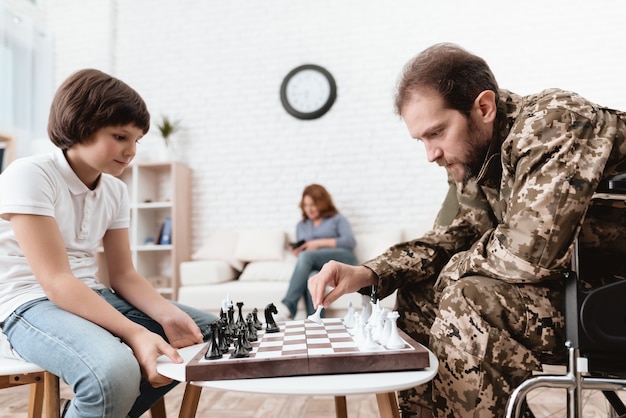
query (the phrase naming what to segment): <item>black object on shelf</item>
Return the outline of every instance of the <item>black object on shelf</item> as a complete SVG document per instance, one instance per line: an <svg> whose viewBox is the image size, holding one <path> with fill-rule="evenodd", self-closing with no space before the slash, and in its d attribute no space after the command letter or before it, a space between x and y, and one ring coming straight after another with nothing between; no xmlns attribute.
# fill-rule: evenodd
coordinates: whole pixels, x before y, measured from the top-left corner
<svg viewBox="0 0 626 418"><path fill-rule="evenodd" d="M172 245L172 220L170 216L167 216L164 221L159 235L159 239L157 244L162 245Z"/></svg>

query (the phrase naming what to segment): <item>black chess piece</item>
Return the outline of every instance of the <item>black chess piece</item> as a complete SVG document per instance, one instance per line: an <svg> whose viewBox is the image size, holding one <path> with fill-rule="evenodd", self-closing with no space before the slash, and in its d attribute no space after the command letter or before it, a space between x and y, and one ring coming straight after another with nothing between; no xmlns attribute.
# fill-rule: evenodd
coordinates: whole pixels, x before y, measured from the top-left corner
<svg viewBox="0 0 626 418"><path fill-rule="evenodd" d="M228 321L228 317L227 317L223 320L222 327L222 333L224 337L225 342L223 343L229 346L232 344L233 340L233 332L230 326Z"/></svg>
<svg viewBox="0 0 626 418"><path fill-rule="evenodd" d="M252 350L252 346L250 342L247 338L247 328L245 325L244 328L242 328L240 332L241 338L241 344L246 350L250 351Z"/></svg>
<svg viewBox="0 0 626 418"><path fill-rule="evenodd" d="M256 308L254 308L252 312L254 324L254 326L257 330L261 330L263 326L262 325L261 321L258 318L258 309Z"/></svg>
<svg viewBox="0 0 626 418"><path fill-rule="evenodd" d="M219 346L217 331L218 325L217 321L210 324L211 332L211 337L208 349L204 356L208 360L212 360L222 358L222 353Z"/></svg>
<svg viewBox="0 0 626 418"><path fill-rule="evenodd" d="M232 341L232 336L229 334L227 334L228 328L226 319L223 318L219 320L218 332L220 352L224 353L228 352L229 348Z"/></svg>
<svg viewBox="0 0 626 418"><path fill-rule="evenodd" d="M238 308L238 316L236 321L236 325L238 326L245 325L245 323L242 312L242 308L244 304L243 302L237 302L236 304Z"/></svg>
<svg viewBox="0 0 626 418"><path fill-rule="evenodd" d="M272 302L266 306L265 310L266 330L267 333L275 333L280 331L279 327L276 323L273 314L279 313L276 307Z"/></svg>
<svg viewBox="0 0 626 418"><path fill-rule="evenodd" d="M233 305L230 305L228 309L227 315L228 319L228 325L232 334L235 329L234 309Z"/></svg>
<svg viewBox="0 0 626 418"><path fill-rule="evenodd" d="M240 358L249 357L250 349L246 348L244 344L245 337L245 333L240 331L237 335L237 341L233 352L231 355L232 358Z"/></svg>
<svg viewBox="0 0 626 418"><path fill-rule="evenodd" d="M247 322L246 339L250 342L254 342L258 340L257 330L256 330L252 316L252 314L248 314L247 318Z"/></svg>

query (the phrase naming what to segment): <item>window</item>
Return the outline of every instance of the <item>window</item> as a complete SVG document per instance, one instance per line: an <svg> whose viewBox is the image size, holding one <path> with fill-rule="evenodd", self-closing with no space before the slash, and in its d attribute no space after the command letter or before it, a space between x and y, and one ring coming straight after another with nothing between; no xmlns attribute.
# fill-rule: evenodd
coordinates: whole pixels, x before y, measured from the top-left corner
<svg viewBox="0 0 626 418"><path fill-rule="evenodd" d="M47 137L46 128L49 108L53 93L53 52L51 36L41 29L31 17L12 10L7 6L0 4L0 131L15 138L16 157L32 154L31 144L37 139Z"/></svg>

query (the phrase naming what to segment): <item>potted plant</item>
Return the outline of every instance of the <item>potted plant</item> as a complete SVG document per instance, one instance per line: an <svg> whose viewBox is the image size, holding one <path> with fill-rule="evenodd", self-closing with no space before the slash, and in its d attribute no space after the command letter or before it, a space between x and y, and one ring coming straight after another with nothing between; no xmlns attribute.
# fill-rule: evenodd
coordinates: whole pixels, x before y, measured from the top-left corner
<svg viewBox="0 0 626 418"><path fill-rule="evenodd" d="M166 116L162 116L160 122L156 126L164 140L166 147L169 148L170 144L170 136L174 133L178 131L180 127L180 121L177 120L175 121Z"/></svg>

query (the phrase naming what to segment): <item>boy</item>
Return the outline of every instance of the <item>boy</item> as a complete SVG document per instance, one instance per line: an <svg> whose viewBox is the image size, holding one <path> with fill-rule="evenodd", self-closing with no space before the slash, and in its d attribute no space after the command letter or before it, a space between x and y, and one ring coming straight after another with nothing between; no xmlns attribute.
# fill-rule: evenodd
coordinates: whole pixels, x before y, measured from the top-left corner
<svg viewBox="0 0 626 418"><path fill-rule="evenodd" d="M207 325L216 318L212 315L167 301L133 268L127 231L130 218L128 193L125 184L117 178L135 157L137 141L149 130L150 117L143 99L125 83L98 70L86 69L73 74L59 88L52 103L48 127L50 139L59 148L55 152L16 160L0 176L0 326L15 353L57 375L73 388L75 398L61 411L64 417L138 417L177 383L157 374L156 361L161 354L178 362L182 361L175 349L202 342L207 336ZM110 289L97 280L96 248L102 243L110 282Z"/></svg>

